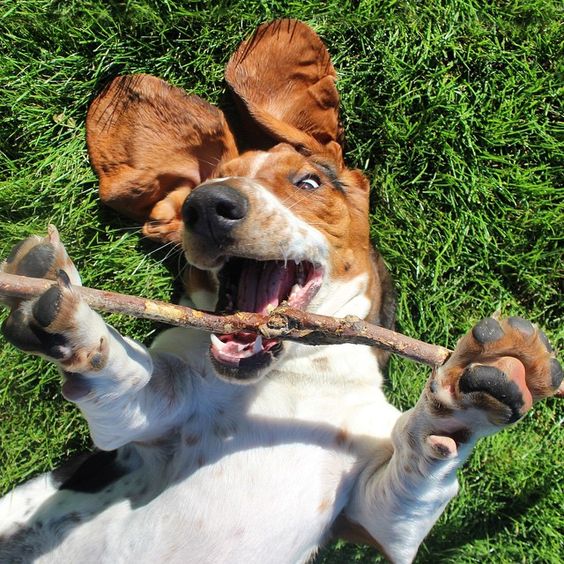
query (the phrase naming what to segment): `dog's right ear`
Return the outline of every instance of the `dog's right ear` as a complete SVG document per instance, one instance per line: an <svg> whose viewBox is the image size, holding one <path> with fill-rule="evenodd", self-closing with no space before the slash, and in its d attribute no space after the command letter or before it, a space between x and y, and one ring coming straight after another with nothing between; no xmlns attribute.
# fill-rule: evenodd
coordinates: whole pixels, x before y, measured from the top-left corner
<svg viewBox="0 0 564 564"><path fill-rule="evenodd" d="M237 132L237 140L241 148L267 150L279 143L288 143L305 155L324 154L333 158L337 165L343 166L342 151L342 129L339 118L339 96L335 85L336 74L327 49L318 35L305 23L291 19L282 19L260 25L251 37L241 43L226 65L225 76L234 99L236 112L230 117Z"/></svg>
<svg viewBox="0 0 564 564"><path fill-rule="evenodd" d="M102 201L119 212L144 223L144 235L163 241L179 241L180 208L189 191L213 174L218 162L237 157L236 144L222 112L196 96L191 96L159 79L148 75L133 75L115 78L90 105L86 120L87 142L91 163L99 179L99 190Z"/></svg>

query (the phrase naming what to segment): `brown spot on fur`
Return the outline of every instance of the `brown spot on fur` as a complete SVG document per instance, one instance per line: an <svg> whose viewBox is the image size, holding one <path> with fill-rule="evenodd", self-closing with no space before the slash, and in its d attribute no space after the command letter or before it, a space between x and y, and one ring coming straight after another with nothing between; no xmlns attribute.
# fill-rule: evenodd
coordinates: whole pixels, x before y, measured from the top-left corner
<svg viewBox="0 0 564 564"><path fill-rule="evenodd" d="M339 446L343 446L349 439L349 434L347 430L345 429L340 429L337 433L335 437L335 443Z"/></svg>
<svg viewBox="0 0 564 564"><path fill-rule="evenodd" d="M320 503L317 509L318 513L323 513L327 511L332 505L332 500L328 498L324 498Z"/></svg>
<svg viewBox="0 0 564 564"><path fill-rule="evenodd" d="M206 464L206 460L203 454L200 454L197 459L197 464L200 469L202 467Z"/></svg>
<svg viewBox="0 0 564 564"><path fill-rule="evenodd" d="M332 527L332 534L334 538L340 538L356 544L367 544L374 547L385 557L391 562L392 561L386 553L383 546L361 525L353 521L341 513L335 521Z"/></svg>
<svg viewBox="0 0 564 564"><path fill-rule="evenodd" d="M193 446L197 444L200 440L202 438L198 435L194 434L190 434L184 437L184 443L189 446Z"/></svg>
<svg viewBox="0 0 564 564"><path fill-rule="evenodd" d="M317 358L313 360L313 364L318 370L323 371L327 371L329 367L329 362L327 358L323 357L319 358Z"/></svg>

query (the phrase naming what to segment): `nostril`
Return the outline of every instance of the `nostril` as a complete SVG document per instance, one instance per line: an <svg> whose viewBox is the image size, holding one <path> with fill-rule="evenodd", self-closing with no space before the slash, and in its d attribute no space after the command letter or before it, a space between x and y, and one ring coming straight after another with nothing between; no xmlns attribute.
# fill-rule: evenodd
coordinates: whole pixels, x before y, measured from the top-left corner
<svg viewBox="0 0 564 564"><path fill-rule="evenodd" d="M216 206L215 211L218 217L223 218L228 220L232 220L236 221L242 219L245 215L246 211L243 206L240 205L239 202L231 201L219 201Z"/></svg>
<svg viewBox="0 0 564 564"><path fill-rule="evenodd" d="M195 225L198 221L199 217L199 212L195 206L185 205L182 211L183 219L186 225L191 226Z"/></svg>

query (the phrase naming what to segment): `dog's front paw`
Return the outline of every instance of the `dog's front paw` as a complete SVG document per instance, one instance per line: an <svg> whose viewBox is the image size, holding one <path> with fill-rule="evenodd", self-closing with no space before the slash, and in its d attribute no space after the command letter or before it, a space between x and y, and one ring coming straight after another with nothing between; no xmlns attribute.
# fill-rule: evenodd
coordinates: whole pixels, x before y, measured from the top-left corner
<svg viewBox="0 0 564 564"><path fill-rule="evenodd" d="M143 234L152 239L163 242L178 244L180 243L180 233L182 225L181 214L182 205L191 191L190 187L181 187L169 193L166 197L155 204L150 213L149 218L143 227Z"/></svg>
<svg viewBox="0 0 564 564"><path fill-rule="evenodd" d="M0 266L1 271L10 274L55 280L59 270L64 270L72 284L81 285L80 277L76 268L70 259L60 239L59 234L55 226L49 224L47 237L32 236L17 243L11 250L7 258Z"/></svg>
<svg viewBox="0 0 564 564"><path fill-rule="evenodd" d="M57 230L50 225L48 236L44 238L33 236L21 242L14 247L6 261L2 265L2 270L7 273L56 280L55 284L38 297L30 300L12 299L9 303L11 311L2 326L2 332L6 339L21 350L46 357L57 362L66 370L76 372L99 370L105 363L107 345L102 338L96 338L96 322L88 305L84 303L71 283L80 284L80 277L59 239Z"/></svg>
<svg viewBox="0 0 564 564"><path fill-rule="evenodd" d="M500 427L516 421L526 413L535 401L554 395L562 384L563 374L562 369L544 333L528 321L517 316L504 319L485 318L472 328L460 341L448 362L437 370L429 383L427 393L437 415L443 412L464 420L467 427L489 433Z"/></svg>

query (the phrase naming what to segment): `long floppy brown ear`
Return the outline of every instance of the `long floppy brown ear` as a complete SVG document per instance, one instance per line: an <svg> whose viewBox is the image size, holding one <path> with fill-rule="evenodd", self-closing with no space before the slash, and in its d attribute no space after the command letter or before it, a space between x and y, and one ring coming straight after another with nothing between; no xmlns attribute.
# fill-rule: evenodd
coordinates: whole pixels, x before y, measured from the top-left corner
<svg viewBox="0 0 564 564"><path fill-rule="evenodd" d="M87 142L91 163L99 179L100 196L104 202L121 213L145 223L143 231L146 235L162 241L179 241L180 208L189 191L212 174L219 161L237 156L236 144L222 112L196 96L191 96L159 79L148 75L133 75L115 78L91 104L86 119Z"/></svg>
<svg viewBox="0 0 564 564"><path fill-rule="evenodd" d="M335 86L336 74L326 47L314 31L304 23L289 18L261 25L250 38L242 43L227 64L225 76L234 96L238 113L234 125L240 133L237 138L243 149L267 149L280 142L288 143L305 153L330 153L342 163L342 130L339 120L339 97Z"/></svg>

